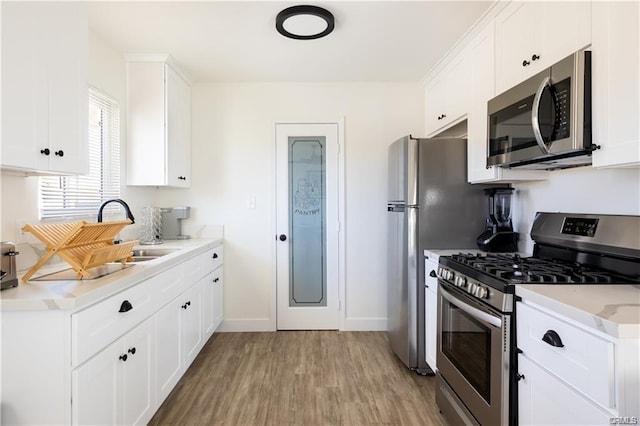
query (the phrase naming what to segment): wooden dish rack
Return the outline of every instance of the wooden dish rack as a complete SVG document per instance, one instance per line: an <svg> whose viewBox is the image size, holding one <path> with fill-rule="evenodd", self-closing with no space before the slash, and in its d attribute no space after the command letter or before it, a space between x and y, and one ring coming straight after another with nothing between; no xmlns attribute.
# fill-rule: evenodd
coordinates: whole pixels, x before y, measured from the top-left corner
<svg viewBox="0 0 640 426"><path fill-rule="evenodd" d="M88 269L102 265L108 262L120 262L124 265L127 259L132 256L132 247L137 244L137 240L114 244L114 240L123 228L132 223L129 219L119 221L89 223L85 221L70 223L39 225L25 225L21 230L31 233L45 245L46 252L30 270L25 273L21 280L28 281L38 269L42 267L52 256L57 255L68 263L77 273L77 279L82 279L90 276Z"/></svg>

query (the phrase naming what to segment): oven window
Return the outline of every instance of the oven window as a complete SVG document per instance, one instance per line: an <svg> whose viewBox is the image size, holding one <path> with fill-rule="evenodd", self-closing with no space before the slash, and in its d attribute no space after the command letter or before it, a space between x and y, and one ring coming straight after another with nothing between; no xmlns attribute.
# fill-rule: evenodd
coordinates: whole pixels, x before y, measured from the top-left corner
<svg viewBox="0 0 640 426"><path fill-rule="evenodd" d="M442 352L455 366L483 398L490 404L491 342L491 329L451 303L444 301L444 314L442 320Z"/></svg>

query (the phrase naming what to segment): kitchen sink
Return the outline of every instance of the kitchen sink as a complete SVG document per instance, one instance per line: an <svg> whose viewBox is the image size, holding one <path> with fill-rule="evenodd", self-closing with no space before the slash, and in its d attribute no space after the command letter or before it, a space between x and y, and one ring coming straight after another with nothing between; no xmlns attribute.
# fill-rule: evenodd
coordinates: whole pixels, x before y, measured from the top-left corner
<svg viewBox="0 0 640 426"><path fill-rule="evenodd" d="M131 257L133 262L140 262L152 260L169 254L173 253L179 249L171 249L149 248L144 248L142 249L136 249L132 250L133 253Z"/></svg>

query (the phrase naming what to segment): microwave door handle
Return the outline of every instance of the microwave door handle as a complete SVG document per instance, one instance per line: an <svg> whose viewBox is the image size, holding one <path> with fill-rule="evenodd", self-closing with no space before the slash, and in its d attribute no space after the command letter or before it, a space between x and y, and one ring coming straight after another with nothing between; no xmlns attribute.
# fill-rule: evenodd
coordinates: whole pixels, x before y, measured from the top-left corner
<svg viewBox="0 0 640 426"><path fill-rule="evenodd" d="M537 90L533 101L532 110L532 125L535 139L538 145L542 151L546 154L550 154L550 148L545 144L543 139L541 133L538 114L542 95L543 92L546 87L550 86L550 77L545 77Z"/></svg>
<svg viewBox="0 0 640 426"><path fill-rule="evenodd" d="M451 294L440 286L439 290L442 296L450 302L454 304L463 311L477 319L494 326L501 329L502 324L502 320L499 318L482 311L476 308L465 303Z"/></svg>

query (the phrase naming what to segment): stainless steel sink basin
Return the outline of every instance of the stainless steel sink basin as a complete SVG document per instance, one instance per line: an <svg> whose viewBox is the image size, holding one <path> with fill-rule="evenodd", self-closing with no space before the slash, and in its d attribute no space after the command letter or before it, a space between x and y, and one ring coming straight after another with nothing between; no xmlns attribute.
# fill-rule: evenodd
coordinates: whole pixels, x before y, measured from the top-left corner
<svg viewBox="0 0 640 426"><path fill-rule="evenodd" d="M133 254L132 256L133 262L140 262L152 260L166 255L173 253L179 249L172 249L150 248L145 248L143 249L136 249L132 250Z"/></svg>

